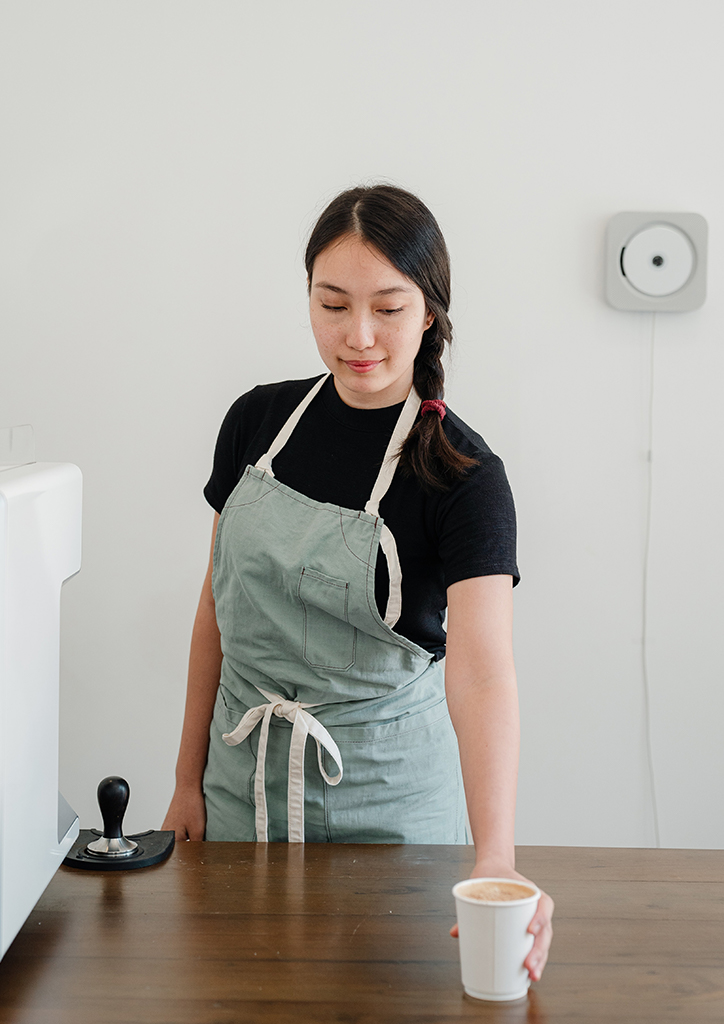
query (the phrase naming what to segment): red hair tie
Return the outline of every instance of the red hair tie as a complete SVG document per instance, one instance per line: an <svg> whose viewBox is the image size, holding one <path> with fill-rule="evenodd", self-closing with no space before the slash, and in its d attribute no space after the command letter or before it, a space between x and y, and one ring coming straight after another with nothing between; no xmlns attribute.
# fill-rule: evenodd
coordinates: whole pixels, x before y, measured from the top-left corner
<svg viewBox="0 0 724 1024"><path fill-rule="evenodd" d="M421 404L421 415L423 416L430 412L436 412L439 414L441 422L443 420L446 414L446 404L443 400L437 399L432 400L424 400Z"/></svg>

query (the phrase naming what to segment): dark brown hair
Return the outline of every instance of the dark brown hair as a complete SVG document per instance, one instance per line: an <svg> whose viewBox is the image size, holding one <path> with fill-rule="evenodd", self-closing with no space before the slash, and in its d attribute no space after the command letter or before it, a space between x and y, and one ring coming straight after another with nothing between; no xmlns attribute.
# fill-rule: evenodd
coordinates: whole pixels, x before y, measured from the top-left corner
<svg viewBox="0 0 724 1024"><path fill-rule="evenodd" d="M382 184L356 187L339 194L321 214L311 234L305 253L305 262L310 286L315 259L322 251L344 235L355 234L376 248L393 266L417 285L423 293L428 310L434 314L433 324L423 332L420 349L415 359L413 383L422 400L444 398L444 376L442 360L445 345L452 342L452 325L448 316L450 301L450 263L446 244L434 216L417 196L394 186ZM401 468L415 475L426 490L445 490L478 462L458 451L446 438L439 415L429 412L417 421L403 445L400 462Z"/></svg>

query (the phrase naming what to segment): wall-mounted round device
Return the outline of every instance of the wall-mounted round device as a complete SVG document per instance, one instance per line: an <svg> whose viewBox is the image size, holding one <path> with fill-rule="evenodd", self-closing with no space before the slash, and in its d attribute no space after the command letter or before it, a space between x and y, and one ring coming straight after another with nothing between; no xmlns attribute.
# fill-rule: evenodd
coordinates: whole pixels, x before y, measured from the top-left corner
<svg viewBox="0 0 724 1024"><path fill-rule="evenodd" d="M619 213L608 224L606 299L615 308L626 310L688 311L698 308L704 303L706 291L706 259L707 225L703 217L693 213Z"/></svg>

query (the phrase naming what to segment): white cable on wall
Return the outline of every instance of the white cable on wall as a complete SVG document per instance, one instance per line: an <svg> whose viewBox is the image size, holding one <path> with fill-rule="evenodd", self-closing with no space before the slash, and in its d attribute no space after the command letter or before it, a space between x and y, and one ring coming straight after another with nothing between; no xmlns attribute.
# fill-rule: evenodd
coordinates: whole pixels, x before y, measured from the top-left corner
<svg viewBox="0 0 724 1024"><path fill-rule="evenodd" d="M648 631L647 627L648 611L649 562L651 533L653 478L654 386L656 313L652 311L649 352L649 388L647 454L647 489L642 596L642 641L641 645L646 748L655 841L656 848L661 848L652 747L650 706L650 693L647 652L648 642Z"/></svg>

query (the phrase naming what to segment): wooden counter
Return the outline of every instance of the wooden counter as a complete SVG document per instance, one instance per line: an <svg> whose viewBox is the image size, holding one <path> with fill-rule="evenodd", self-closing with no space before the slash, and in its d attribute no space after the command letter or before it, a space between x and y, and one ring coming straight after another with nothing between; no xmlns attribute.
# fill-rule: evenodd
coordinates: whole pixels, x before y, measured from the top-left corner
<svg viewBox="0 0 724 1024"><path fill-rule="evenodd" d="M99 873L61 868L0 965L0 1021L16 1024L233 1024L237 1022L340 1024L442 1024L462 1020L599 1024L683 1021L694 1024L724 1020L724 852L571 848L518 848L518 867L556 899L555 935L549 967L524 1004L480 1004L462 995L456 942L447 935L455 916L450 887L472 869L472 847L183 843L166 863L140 871Z"/></svg>

